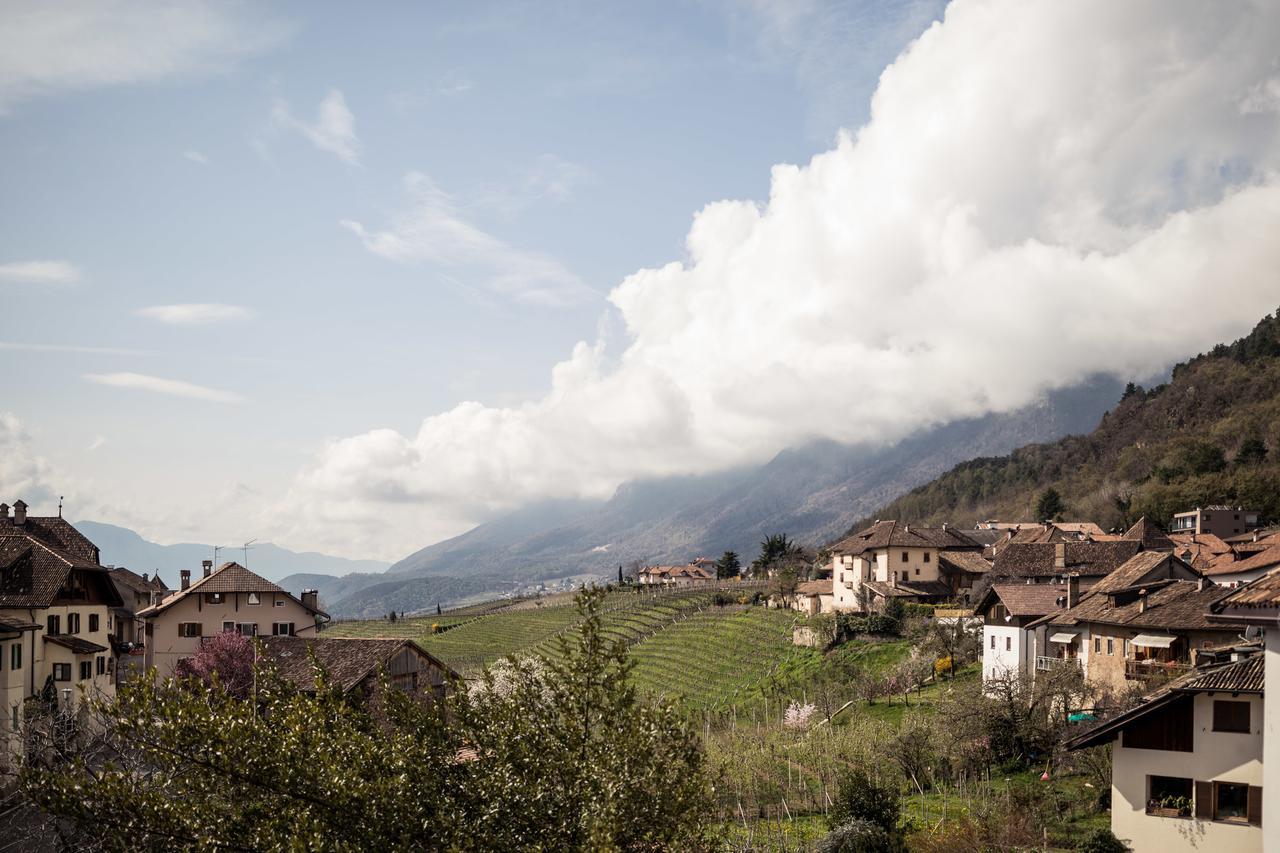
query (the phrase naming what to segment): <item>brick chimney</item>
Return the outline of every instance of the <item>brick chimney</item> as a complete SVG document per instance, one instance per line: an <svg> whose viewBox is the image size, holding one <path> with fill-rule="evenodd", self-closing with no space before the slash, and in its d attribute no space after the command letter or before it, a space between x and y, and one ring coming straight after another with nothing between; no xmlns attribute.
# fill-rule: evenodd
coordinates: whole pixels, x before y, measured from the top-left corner
<svg viewBox="0 0 1280 853"><path fill-rule="evenodd" d="M304 606L313 610L319 610L318 603L318 591L314 589L308 589L301 592L300 600Z"/></svg>
<svg viewBox="0 0 1280 853"><path fill-rule="evenodd" d="M9 512L10 506L6 503L0 503L0 519L9 519Z"/></svg>
<svg viewBox="0 0 1280 853"><path fill-rule="evenodd" d="M203 560L202 563L203 577L209 577L212 572L212 567L213 565L212 560Z"/></svg>
<svg viewBox="0 0 1280 853"><path fill-rule="evenodd" d="M1067 579L1067 608L1070 609L1077 605L1079 601L1079 587L1080 579L1078 573L1072 573Z"/></svg>
<svg viewBox="0 0 1280 853"><path fill-rule="evenodd" d="M141 576L143 582L145 583L149 582L149 573L144 572Z"/></svg>
<svg viewBox="0 0 1280 853"><path fill-rule="evenodd" d="M1207 576L1201 575L1197 581L1197 591L1203 592L1207 587L1208 583Z"/></svg>
<svg viewBox="0 0 1280 853"><path fill-rule="evenodd" d="M1139 591L1139 613L1145 613L1148 606L1147 598L1148 592L1145 588L1140 590Z"/></svg>
<svg viewBox="0 0 1280 853"><path fill-rule="evenodd" d="M25 524L27 513L27 505L24 500L19 499L13 504L14 515L13 520L14 524L20 526Z"/></svg>
<svg viewBox="0 0 1280 853"><path fill-rule="evenodd" d="M1065 570L1066 566L1065 549L1065 542L1059 542L1054 544L1054 568L1060 570Z"/></svg>
<svg viewBox="0 0 1280 853"><path fill-rule="evenodd" d="M186 591L190 587L191 571L186 569L180 570L180 590Z"/></svg>

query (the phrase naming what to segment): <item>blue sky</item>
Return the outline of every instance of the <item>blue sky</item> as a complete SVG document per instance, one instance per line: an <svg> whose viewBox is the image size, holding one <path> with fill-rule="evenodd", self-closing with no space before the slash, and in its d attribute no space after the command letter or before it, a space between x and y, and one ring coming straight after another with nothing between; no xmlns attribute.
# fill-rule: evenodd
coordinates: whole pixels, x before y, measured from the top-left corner
<svg viewBox="0 0 1280 853"><path fill-rule="evenodd" d="M530 500L607 494L624 480L756 463L814 437L882 443L945 420L1013 408L1098 369L1141 373L1244 329L1275 301L1249 227L1269 223L1280 86L1269 64L1277 14L1261 5L1215 19L1190 7L1027 4L988 0L942 3L708 2L401 4L355 10L336 4L9 3L0 12L0 454L0 498L24 497L44 510L66 493L70 515L126 524L159 541L273 539L291 547L389 559ZM1227 270L1231 258L1232 305L1193 319L1138 313Z"/></svg>

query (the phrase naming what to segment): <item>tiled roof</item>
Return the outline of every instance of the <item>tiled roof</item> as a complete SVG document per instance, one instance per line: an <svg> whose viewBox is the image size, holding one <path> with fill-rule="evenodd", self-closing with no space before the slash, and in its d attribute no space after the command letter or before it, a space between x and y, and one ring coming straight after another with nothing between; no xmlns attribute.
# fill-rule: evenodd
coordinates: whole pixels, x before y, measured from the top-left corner
<svg viewBox="0 0 1280 853"><path fill-rule="evenodd" d="M199 593L277 593L286 595L302 606L306 607L301 601L277 585L254 573L238 563L228 562L212 572L209 576L199 578L191 583L187 589L175 591L157 604L139 611L137 615L147 617L157 615L180 601L188 595ZM306 608L322 616L328 616L321 611L310 607Z"/></svg>
<svg viewBox="0 0 1280 853"><path fill-rule="evenodd" d="M1174 553L1199 570L1207 569L1217 557L1231 554L1232 549L1225 541L1213 534L1171 534L1169 538L1174 542Z"/></svg>
<svg viewBox="0 0 1280 853"><path fill-rule="evenodd" d="M863 585L882 597L888 598L893 597L939 597L948 598L953 595L951 588L945 583L938 581L898 582L896 586L889 583L873 581L865 581Z"/></svg>
<svg viewBox="0 0 1280 853"><path fill-rule="evenodd" d="M1280 546L1274 546L1241 560L1230 561L1223 559L1215 561L1203 572L1208 575L1213 576L1237 573L1280 566Z"/></svg>
<svg viewBox="0 0 1280 853"><path fill-rule="evenodd" d="M20 618L12 618L0 617L0 633L20 633L29 630L35 630L41 628L39 624L27 621Z"/></svg>
<svg viewBox="0 0 1280 853"><path fill-rule="evenodd" d="M1077 606L1042 620L1052 625L1071 625L1083 623L1096 623L1127 626L1133 628L1152 628L1170 630L1231 630L1233 623L1209 621L1208 613L1211 606L1227 594L1227 590L1206 581L1200 589L1200 581L1156 581L1162 586L1146 595L1147 606L1143 612L1140 599L1118 606L1113 606L1111 596L1091 591ZM1244 628L1243 623L1234 627Z"/></svg>
<svg viewBox="0 0 1280 853"><path fill-rule="evenodd" d="M832 551L841 554L858 555L868 550L892 547L929 547L943 549L978 549L982 545L953 527L936 528L920 527L893 521L880 521L832 546Z"/></svg>
<svg viewBox="0 0 1280 853"><path fill-rule="evenodd" d="M274 636L261 638L262 653L276 668L281 676L301 690L313 690L315 674L309 652L313 652L317 663L324 669L329 678L345 692L357 686L367 677L376 673L379 666L387 664L402 648L409 647L428 659L448 676L459 677L450 669L409 639L310 638Z"/></svg>
<svg viewBox="0 0 1280 853"><path fill-rule="evenodd" d="M991 586L987 596L995 595L1013 617L1030 616L1042 616L1062 609L1067 593L1066 585L1028 583L996 583Z"/></svg>
<svg viewBox="0 0 1280 853"><path fill-rule="evenodd" d="M1263 654L1255 654L1244 660L1211 670L1191 680L1181 689L1196 691L1264 692L1265 659Z"/></svg>
<svg viewBox="0 0 1280 853"><path fill-rule="evenodd" d="M1103 576L1111 573L1141 549L1141 543L1130 540L1099 542L1087 541L1027 544L1011 543L1001 550L993 563L993 573L1000 577L1038 577L1053 576L1068 572L1086 576ZM1055 567L1056 553L1058 547L1064 548L1066 569Z"/></svg>
<svg viewBox="0 0 1280 853"><path fill-rule="evenodd" d="M113 582L120 586L124 587L137 594L149 596L151 592L163 590L163 585L157 586L154 579L150 577L144 578L131 570L123 567L117 567L109 569L110 576Z"/></svg>
<svg viewBox="0 0 1280 853"><path fill-rule="evenodd" d="M1144 551L1136 554L1114 571L1107 575L1090 588L1090 593L1099 593L1112 592L1155 580L1174 579L1194 580L1197 574L1189 564L1170 553L1158 551Z"/></svg>
<svg viewBox="0 0 1280 853"><path fill-rule="evenodd" d="M797 594L805 596L810 596L826 594L833 594L834 590L832 581L828 579L803 582L797 585L796 590Z"/></svg>
<svg viewBox="0 0 1280 853"><path fill-rule="evenodd" d="M24 524L18 526L13 518L0 518L0 537L12 534L35 538L68 555L79 564L90 565L99 565L99 551L97 547L66 520L60 517L47 517L27 516Z"/></svg>
<svg viewBox="0 0 1280 853"><path fill-rule="evenodd" d="M1160 528L1143 516L1124 534L1124 539L1141 542L1145 549L1170 551L1174 550L1175 544Z"/></svg>
<svg viewBox="0 0 1280 853"><path fill-rule="evenodd" d="M75 654L81 655L86 654L96 654L108 651L106 647L73 635L45 635L42 640L70 649Z"/></svg>
<svg viewBox="0 0 1280 853"><path fill-rule="evenodd" d="M984 574L990 571L992 566L991 562L984 558L979 553L971 551L948 551L939 553L939 568L944 571L950 570L974 574Z"/></svg>
<svg viewBox="0 0 1280 853"><path fill-rule="evenodd" d="M119 604L119 597L104 568L82 555L90 549L96 556L97 549L76 533L82 542L78 544L76 538L68 535L63 537L76 548L76 552L70 551L60 545L55 537L42 532L40 527L27 528L32 519L28 518L28 525L14 525L11 519L0 519L5 525L0 527L0 608L36 608L49 606L74 572L79 573L88 584L101 585L100 594L108 604ZM66 533L60 524L53 529Z"/></svg>
<svg viewBox="0 0 1280 853"><path fill-rule="evenodd" d="M1215 604L1215 612L1227 607L1280 607L1280 569L1270 573L1230 592Z"/></svg>

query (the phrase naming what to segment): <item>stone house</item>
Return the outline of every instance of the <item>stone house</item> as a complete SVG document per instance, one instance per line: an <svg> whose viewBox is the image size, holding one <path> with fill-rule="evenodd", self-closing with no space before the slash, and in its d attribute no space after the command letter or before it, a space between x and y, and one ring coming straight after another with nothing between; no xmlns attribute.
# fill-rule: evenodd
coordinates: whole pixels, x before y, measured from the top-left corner
<svg viewBox="0 0 1280 853"><path fill-rule="evenodd" d="M952 562L948 571L941 567L941 556L968 553L981 557L983 546L956 529L945 525L939 528L915 527L893 521L880 521L832 546L831 579L833 609L842 611L869 612L881 609L889 598L899 598L905 601L938 602L955 597L960 587L960 576L969 574L974 564L962 558Z"/></svg>

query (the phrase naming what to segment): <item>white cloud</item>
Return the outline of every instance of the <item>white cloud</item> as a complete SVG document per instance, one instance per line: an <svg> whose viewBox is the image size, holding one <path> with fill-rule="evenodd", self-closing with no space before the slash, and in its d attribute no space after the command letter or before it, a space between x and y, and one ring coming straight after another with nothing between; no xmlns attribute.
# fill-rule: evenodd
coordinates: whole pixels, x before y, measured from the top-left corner
<svg viewBox="0 0 1280 853"><path fill-rule="evenodd" d="M0 341L0 351L10 351L31 352L134 356L154 354L148 351L123 348L101 347L77 345L47 344L41 344Z"/></svg>
<svg viewBox="0 0 1280 853"><path fill-rule="evenodd" d="M316 120L313 124L299 120L292 115L287 104L277 100L273 110L272 119L275 126L299 132L317 148L335 155L347 163L359 164L360 144L354 129L354 116L348 108L342 92L335 89L330 91L320 103Z"/></svg>
<svg viewBox="0 0 1280 853"><path fill-rule="evenodd" d="M35 260L0 264L0 281L43 284L73 283L80 280L82 274L74 265L65 261Z"/></svg>
<svg viewBox="0 0 1280 853"><path fill-rule="evenodd" d="M410 209L394 218L388 230L371 231L358 221L343 220L340 224L358 236L369 251L386 259L404 263L428 263L452 274L476 278L492 292L526 303L548 305L566 305L590 299L595 295L555 258L515 248L463 218L451 197L425 175L417 172L406 175L405 186L411 200Z"/></svg>
<svg viewBox="0 0 1280 853"><path fill-rule="evenodd" d="M490 407L470 402L425 419L412 435L383 428L332 442L298 478L282 512L301 538L407 550L426 542L421 520L462 524L491 512L546 497L603 496L630 478L710 471L766 459L782 448L816 438L881 444L951 420L1014 409L1098 371L1140 377L1246 330L1276 304L1280 222L1280 113L1240 108L1253 92L1266 91L1280 37L1280 7L1136 2L959 2L882 74L867 124L804 166L776 165L767 202L717 201L697 213L687 239L687 259L630 275L609 296L628 333L620 352L605 338L580 345L552 372L551 392L522 406ZM463 227L428 200L389 231L372 234L353 224L370 249L397 259L483 251L490 237Z"/></svg>
<svg viewBox="0 0 1280 853"><path fill-rule="evenodd" d="M96 451L106 445L107 439L103 436L99 435L94 437L86 449L90 452Z"/></svg>
<svg viewBox="0 0 1280 853"><path fill-rule="evenodd" d="M227 67L243 57L271 47L287 34L285 26L263 17L256 7L208 0L180 0L159 5L131 0L69 0L52 4L41 0L8 0L0 6L0 114L17 102L37 96L159 79L179 75L214 72Z"/></svg>
<svg viewBox="0 0 1280 853"><path fill-rule="evenodd" d="M183 152L183 158L200 165L208 165L208 160L206 156L198 150L192 149L188 149Z"/></svg>
<svg viewBox="0 0 1280 853"><path fill-rule="evenodd" d="M136 313L140 316L170 324L188 325L207 324L250 319L254 316L251 310L242 306L213 303L190 303L188 304L156 305L138 309Z"/></svg>
<svg viewBox="0 0 1280 853"><path fill-rule="evenodd" d="M128 372L118 372L106 374L86 374L84 378L97 384L114 387L143 390L163 394L220 403L234 404L244 402L244 398L234 393L210 388L187 382Z"/></svg>
<svg viewBox="0 0 1280 853"><path fill-rule="evenodd" d="M55 477L51 464L43 457L35 453L30 434L20 419L12 413L0 411L0 502L11 504L20 498L30 504L47 501L58 493L52 482Z"/></svg>

